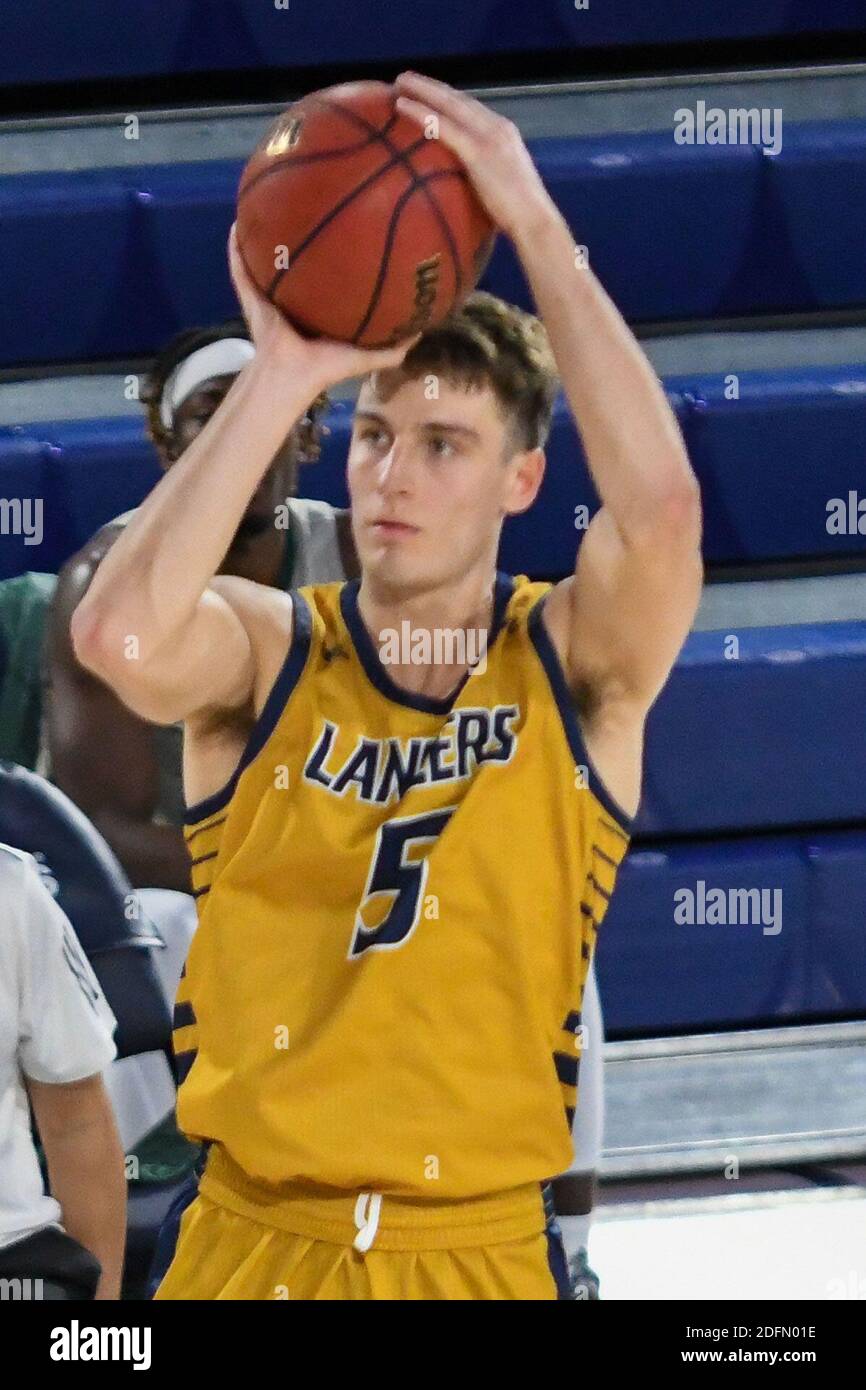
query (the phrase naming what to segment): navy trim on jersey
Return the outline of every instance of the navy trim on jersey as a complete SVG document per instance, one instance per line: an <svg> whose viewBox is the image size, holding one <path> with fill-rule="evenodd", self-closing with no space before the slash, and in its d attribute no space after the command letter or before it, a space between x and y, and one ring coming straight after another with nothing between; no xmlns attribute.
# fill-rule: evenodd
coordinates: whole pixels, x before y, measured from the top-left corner
<svg viewBox="0 0 866 1390"><path fill-rule="evenodd" d="M173 1014L173 1030L188 1026L193 1025L197 1022L191 1002L187 1001L183 1001L175 1004Z"/></svg>
<svg viewBox="0 0 866 1390"><path fill-rule="evenodd" d="M574 1301L574 1289L571 1281L560 1228L556 1221L545 1228L547 1244L548 1265L557 1290L557 1301Z"/></svg>
<svg viewBox="0 0 866 1390"><path fill-rule="evenodd" d="M555 699L576 767L586 767L589 774L589 789L604 808L624 830L630 834L634 824L634 818L627 815L608 791L593 765L586 749L571 693L568 688L558 655L542 618L546 594L535 605L530 614L528 626L530 636L543 666Z"/></svg>
<svg viewBox="0 0 866 1390"><path fill-rule="evenodd" d="M223 823L228 818L224 815L214 819L209 819L206 823L199 825L192 832L185 836L188 847L193 840L199 835L208 831Z"/></svg>
<svg viewBox="0 0 866 1390"><path fill-rule="evenodd" d="M576 1088L578 1084L579 1068L579 1058L569 1056L561 1052L555 1052L553 1055L556 1072L559 1081L563 1084Z"/></svg>
<svg viewBox="0 0 866 1390"><path fill-rule="evenodd" d="M379 657L375 644L364 623L358 609L358 596L360 581L356 579L345 583L339 596L342 615L365 673L376 690L390 700L401 705L431 714L446 714L451 710L471 675L471 671L466 672L450 695L444 698L436 698L410 692L397 685L388 674ZM488 653L494 644L503 624L508 604L514 589L514 578L497 571L495 582L493 616L487 642Z"/></svg>
<svg viewBox="0 0 866 1390"><path fill-rule="evenodd" d="M147 1291L149 1299L153 1299L160 1284L165 1277L174 1258L179 1237L181 1218L186 1210L199 1194L199 1177L198 1170L199 1158L194 1169L187 1174L172 1200L159 1231L148 1278Z"/></svg>
<svg viewBox="0 0 866 1390"><path fill-rule="evenodd" d="M222 789L185 810L184 825L189 825L224 808L233 795L241 775L261 751L272 734L303 671L310 651L312 628L312 617L308 604L298 591L292 591L293 615L293 633L288 653L260 714L253 727L236 769Z"/></svg>
<svg viewBox="0 0 866 1390"><path fill-rule="evenodd" d="M190 1071L197 1055L197 1048L175 1054L175 1069L176 1083L178 1087L184 1082Z"/></svg>

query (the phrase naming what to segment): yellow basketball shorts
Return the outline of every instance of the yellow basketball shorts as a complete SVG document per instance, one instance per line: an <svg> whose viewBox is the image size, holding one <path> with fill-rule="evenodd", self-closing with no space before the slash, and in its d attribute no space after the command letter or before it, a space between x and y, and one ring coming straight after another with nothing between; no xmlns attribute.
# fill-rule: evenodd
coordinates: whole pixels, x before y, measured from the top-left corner
<svg viewBox="0 0 866 1390"><path fill-rule="evenodd" d="M346 1193L304 1184L286 1184L276 1193L256 1186L217 1145L211 1151L198 1195L183 1215L175 1256L154 1297L161 1300L396 1300L400 1301L551 1300L573 1298L567 1264L548 1189L533 1184L505 1193L453 1202L406 1199L371 1193Z"/></svg>

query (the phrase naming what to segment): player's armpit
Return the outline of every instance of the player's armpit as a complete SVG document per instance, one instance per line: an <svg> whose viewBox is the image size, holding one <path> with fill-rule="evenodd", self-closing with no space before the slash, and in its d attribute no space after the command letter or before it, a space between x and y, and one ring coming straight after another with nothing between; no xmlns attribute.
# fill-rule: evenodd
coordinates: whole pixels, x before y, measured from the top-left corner
<svg viewBox="0 0 866 1390"><path fill-rule="evenodd" d="M170 724L191 719L203 710L238 710L253 704L259 677L254 638L273 602L271 589L234 576L215 576L200 598L192 616L183 629L152 652L140 652L134 634L92 634L89 639L72 633L77 659L103 679L135 714L156 724ZM284 605L291 604L286 595L276 595Z"/></svg>
<svg viewBox="0 0 866 1390"><path fill-rule="evenodd" d="M699 602L703 578L700 544L700 507L696 496L692 506L687 500L661 525L630 541L624 539L608 510L603 506L593 519L579 550L575 574L555 588L548 601L548 623L573 692L590 691L596 709L611 701L624 701L645 715L663 687L692 625Z"/></svg>

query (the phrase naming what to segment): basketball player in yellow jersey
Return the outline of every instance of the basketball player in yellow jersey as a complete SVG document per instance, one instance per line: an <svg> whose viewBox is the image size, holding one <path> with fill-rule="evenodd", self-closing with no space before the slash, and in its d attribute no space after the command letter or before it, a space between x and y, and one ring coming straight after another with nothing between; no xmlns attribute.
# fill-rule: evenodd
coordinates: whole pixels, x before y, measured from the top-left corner
<svg viewBox="0 0 866 1390"><path fill-rule="evenodd" d="M690 627L700 590L698 490L664 393L633 337L576 249L514 126L437 81L406 76L397 83L410 115L438 115L440 135L462 159L481 199L521 255L543 322L481 294L410 347L371 355L336 343L302 341L250 284L230 239L232 275L258 350L211 421L140 508L105 558L72 621L76 654L146 719L185 722L186 829L201 917L178 998L175 1047L185 1072L177 1109L183 1130L211 1144L199 1195L184 1215L176 1256L156 1296L168 1299L548 1299L570 1297L561 1245L545 1204L545 1182L570 1164L582 991L594 944L638 804L644 720ZM289 595L217 573L241 515L281 440L319 392L350 376L363 376L347 466L361 583L309 587ZM530 507L539 488L558 368L603 505L584 535L574 576L552 587L494 573L502 521ZM236 732L244 711L256 720L249 738Z"/></svg>

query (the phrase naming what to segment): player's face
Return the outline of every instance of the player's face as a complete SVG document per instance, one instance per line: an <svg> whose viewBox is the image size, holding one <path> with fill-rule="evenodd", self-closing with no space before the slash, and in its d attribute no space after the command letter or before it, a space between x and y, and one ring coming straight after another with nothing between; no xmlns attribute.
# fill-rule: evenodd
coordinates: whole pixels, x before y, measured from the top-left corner
<svg viewBox="0 0 866 1390"><path fill-rule="evenodd" d="M541 449L515 453L508 448L509 430L493 391L487 387L471 390L454 387L439 378L437 399L427 399L429 377L407 381L385 402L376 395L374 376L363 384L356 407L347 466L354 536L362 571L400 589L419 591L458 581L471 572L494 566L503 517L526 509L534 499L543 476L544 456Z"/></svg>
<svg viewBox="0 0 866 1390"><path fill-rule="evenodd" d="M276 507L296 491L298 463L296 438L293 432L278 452L255 492L242 518L229 551L243 551L254 538L274 527ZM166 469L179 458L201 432L222 403L236 378L231 374L208 379L180 404L175 415L171 456L161 461Z"/></svg>

